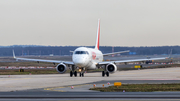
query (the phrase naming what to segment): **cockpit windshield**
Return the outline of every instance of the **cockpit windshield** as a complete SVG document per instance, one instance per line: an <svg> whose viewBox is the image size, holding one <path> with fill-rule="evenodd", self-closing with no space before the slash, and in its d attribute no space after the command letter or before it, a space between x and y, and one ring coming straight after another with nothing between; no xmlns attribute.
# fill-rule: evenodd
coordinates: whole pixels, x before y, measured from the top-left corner
<svg viewBox="0 0 180 101"><path fill-rule="evenodd" d="M86 51L75 51L74 55L75 54L90 54Z"/></svg>

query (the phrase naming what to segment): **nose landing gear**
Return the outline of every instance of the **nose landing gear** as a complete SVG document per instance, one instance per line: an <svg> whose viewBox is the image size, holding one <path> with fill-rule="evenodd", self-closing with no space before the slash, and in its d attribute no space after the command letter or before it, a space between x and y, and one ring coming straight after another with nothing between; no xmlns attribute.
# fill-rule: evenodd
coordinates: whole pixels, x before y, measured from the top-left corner
<svg viewBox="0 0 180 101"><path fill-rule="evenodd" d="M75 77L77 77L77 71L75 71L75 67L73 65L70 72L70 76L71 78L74 74ZM84 77L84 70L86 69L82 68L80 69L79 70L80 73L79 74L80 77Z"/></svg>
<svg viewBox="0 0 180 101"><path fill-rule="evenodd" d="M79 73L80 78L81 76L84 77L84 73Z"/></svg>
<svg viewBox="0 0 180 101"><path fill-rule="evenodd" d="M79 69L80 73L79 74L80 77L84 77L84 68Z"/></svg>

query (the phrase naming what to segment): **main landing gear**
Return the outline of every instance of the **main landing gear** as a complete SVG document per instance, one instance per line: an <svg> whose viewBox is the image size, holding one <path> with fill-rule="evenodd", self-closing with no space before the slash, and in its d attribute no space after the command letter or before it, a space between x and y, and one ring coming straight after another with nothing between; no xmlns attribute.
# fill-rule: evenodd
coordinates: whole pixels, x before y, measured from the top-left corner
<svg viewBox="0 0 180 101"><path fill-rule="evenodd" d="M77 77L77 71L73 71L76 69L74 68L76 67L72 66L72 71L70 71L70 76L71 78L74 74L75 77Z"/></svg>
<svg viewBox="0 0 180 101"><path fill-rule="evenodd" d="M106 74L107 77L109 77L109 73L106 68L106 66L104 66L104 71L102 71L102 76L103 78Z"/></svg>
<svg viewBox="0 0 180 101"><path fill-rule="evenodd" d="M74 71L70 71L70 76L71 78L74 74L75 77L77 77L77 71L72 72Z"/></svg>
<svg viewBox="0 0 180 101"><path fill-rule="evenodd" d="M107 77L109 77L109 72L105 71L102 71L102 76L103 78L106 74Z"/></svg>

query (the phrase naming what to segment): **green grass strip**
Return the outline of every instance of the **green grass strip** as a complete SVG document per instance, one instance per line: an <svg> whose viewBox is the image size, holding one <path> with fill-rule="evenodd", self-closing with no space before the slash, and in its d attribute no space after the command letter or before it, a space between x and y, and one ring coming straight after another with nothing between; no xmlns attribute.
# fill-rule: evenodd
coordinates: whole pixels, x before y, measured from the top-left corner
<svg viewBox="0 0 180 101"><path fill-rule="evenodd" d="M176 84L121 84L123 85L118 87L116 86L111 86L102 88L104 87L89 88L91 89L89 90L95 90L103 92L124 92L122 91L129 92L147 92L162 91L180 91L180 84L178 83Z"/></svg>

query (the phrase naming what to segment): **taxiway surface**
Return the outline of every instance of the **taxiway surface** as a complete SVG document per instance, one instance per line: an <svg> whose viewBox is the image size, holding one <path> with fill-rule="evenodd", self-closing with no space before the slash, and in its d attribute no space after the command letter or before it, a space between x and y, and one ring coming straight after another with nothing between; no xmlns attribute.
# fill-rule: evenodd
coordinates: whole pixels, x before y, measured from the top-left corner
<svg viewBox="0 0 180 101"><path fill-rule="evenodd" d="M173 68L167 68L147 69L139 70L123 71L119 71L115 73L110 75L110 77L101 77L101 72L93 73L87 73L86 72L85 77L69 77L69 74L58 74L36 75L0 75L0 100L5 101L5 100L9 101L12 100L16 101L33 100L31 99L38 101L47 100L52 101L67 100L65 101L72 100L87 100L91 101L98 100L127 100L125 101L132 100L140 100L144 101L151 100L156 100L154 101L163 100L170 101L175 100L175 101L180 99L180 92L107 92L89 91L88 89L94 86L92 85L95 84L98 86L102 86L103 83L106 86L110 86L106 84L109 82L112 84L115 82L130 83L180 83L180 69L179 67L175 67ZM69 88L74 85L74 89Z"/></svg>
<svg viewBox="0 0 180 101"><path fill-rule="evenodd" d="M115 80L113 81L128 80L180 80L180 69L179 67L175 67L173 68L166 68L148 69L139 70L123 71L117 71L116 73L112 74L110 74L110 77L103 77L101 76L101 72L91 73L87 73L86 72L85 77L69 77L69 74L54 74L36 75L9 75L0 75L0 91L18 91L31 89L35 89L51 87L71 86L82 84L85 84L95 82L104 81L102 80L108 81Z"/></svg>

